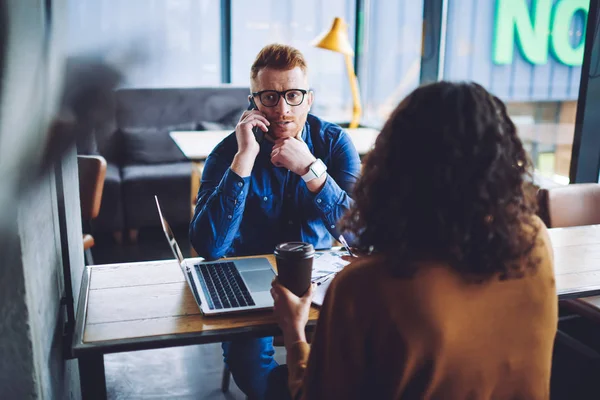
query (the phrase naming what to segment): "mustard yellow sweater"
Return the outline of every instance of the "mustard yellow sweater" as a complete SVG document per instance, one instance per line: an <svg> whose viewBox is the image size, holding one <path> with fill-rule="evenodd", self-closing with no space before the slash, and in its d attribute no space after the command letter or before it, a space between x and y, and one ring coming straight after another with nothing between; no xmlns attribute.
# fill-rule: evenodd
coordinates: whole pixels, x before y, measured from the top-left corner
<svg viewBox="0 0 600 400"><path fill-rule="evenodd" d="M540 260L537 269L523 278L501 281L495 277L481 284L468 283L446 265L433 263L423 264L413 279L392 278L389 267L394 261L381 255L365 258L348 266L332 282L321 311L311 350L306 343L295 343L288 350L289 385L293 398L314 399L471 399L549 399L550 376L553 342L557 327L557 298L553 270L552 249L546 229L538 219L541 228L538 243L531 256Z"/></svg>

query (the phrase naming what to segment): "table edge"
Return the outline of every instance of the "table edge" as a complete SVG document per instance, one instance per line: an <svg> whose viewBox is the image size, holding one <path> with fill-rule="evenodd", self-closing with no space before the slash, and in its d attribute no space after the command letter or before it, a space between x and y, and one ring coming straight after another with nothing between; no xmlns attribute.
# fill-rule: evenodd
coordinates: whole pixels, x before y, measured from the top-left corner
<svg viewBox="0 0 600 400"><path fill-rule="evenodd" d="M200 344L218 343L240 338L259 337L273 336L280 335L281 331L277 324L264 324L266 325L251 326L196 332L180 333L132 338L86 343L80 340L73 345L73 353L76 358L81 356L97 353L104 354L144 350ZM314 320L307 323L307 331L312 331L318 321Z"/></svg>

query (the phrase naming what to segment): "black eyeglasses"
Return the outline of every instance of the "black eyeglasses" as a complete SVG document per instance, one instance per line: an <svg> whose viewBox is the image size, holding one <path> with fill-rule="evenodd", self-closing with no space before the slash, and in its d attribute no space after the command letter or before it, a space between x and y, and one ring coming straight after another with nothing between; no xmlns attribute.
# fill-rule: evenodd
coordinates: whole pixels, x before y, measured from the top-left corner
<svg viewBox="0 0 600 400"><path fill-rule="evenodd" d="M253 96L258 96L262 104L266 107L273 107L277 106L280 100L280 97L283 97L288 105L293 106L298 106L303 103L304 98L307 93L307 90L299 89L289 89L284 91L266 90L252 93Z"/></svg>

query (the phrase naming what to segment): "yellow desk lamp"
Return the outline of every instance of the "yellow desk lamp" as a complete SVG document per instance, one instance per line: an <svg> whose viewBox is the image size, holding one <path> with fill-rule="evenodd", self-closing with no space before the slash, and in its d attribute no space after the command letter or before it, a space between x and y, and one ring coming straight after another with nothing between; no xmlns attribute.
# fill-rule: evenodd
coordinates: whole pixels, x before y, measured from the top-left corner
<svg viewBox="0 0 600 400"><path fill-rule="evenodd" d="M357 78L354 70L352 57L354 52L348 38L347 25L343 19L336 17L330 30L319 36L312 44L313 46L344 54L353 100L353 108L352 119L348 128L357 128L359 123L362 110L360 102L360 98Z"/></svg>

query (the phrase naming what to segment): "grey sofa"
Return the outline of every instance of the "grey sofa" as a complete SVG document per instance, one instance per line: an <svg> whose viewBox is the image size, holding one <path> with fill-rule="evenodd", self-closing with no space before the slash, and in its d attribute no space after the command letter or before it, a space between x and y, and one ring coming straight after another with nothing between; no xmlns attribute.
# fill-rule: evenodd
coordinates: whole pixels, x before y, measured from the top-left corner
<svg viewBox="0 0 600 400"><path fill-rule="evenodd" d="M100 213L93 226L95 231L130 232L130 236L135 237L137 230L145 227L160 226L153 195L158 195L163 212L171 225L178 226L190 224L190 209L191 165L169 136L171 130L234 129L241 113L247 108L249 88L225 86L172 89L145 88L120 89L115 92L116 111L110 134L98 147L97 151L107 159L108 165Z"/></svg>

